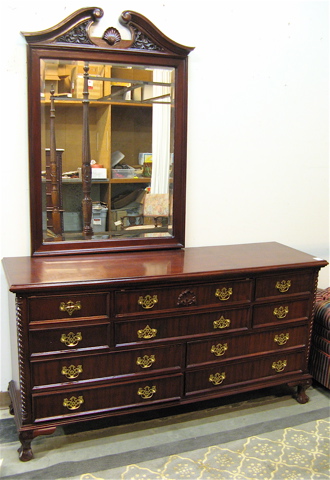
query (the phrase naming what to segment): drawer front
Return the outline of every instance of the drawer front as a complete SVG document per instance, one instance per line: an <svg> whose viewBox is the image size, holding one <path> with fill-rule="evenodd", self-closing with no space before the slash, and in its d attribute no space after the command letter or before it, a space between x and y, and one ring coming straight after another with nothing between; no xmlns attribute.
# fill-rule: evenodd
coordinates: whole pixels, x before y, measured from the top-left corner
<svg viewBox="0 0 330 480"><path fill-rule="evenodd" d="M217 362L245 355L282 350L287 348L298 347L305 347L308 341L308 329L306 325L302 325L298 327L278 328L267 332L231 337L220 336L211 340L192 342L188 343L187 348L187 366L190 367L202 364Z"/></svg>
<svg viewBox="0 0 330 480"><path fill-rule="evenodd" d="M182 395L183 385L183 377L181 373L166 377L157 377L121 384L106 385L93 388L75 389L68 390L53 394L48 392L43 394L37 394L33 395L33 405L34 417L36 422L54 419L62 419L66 417L76 417L83 416L89 413L94 414L101 411L109 411L113 409L122 408L128 408L147 405L180 399Z"/></svg>
<svg viewBox="0 0 330 480"><path fill-rule="evenodd" d="M77 294L30 297L28 302L29 308L29 318L30 322L37 321L59 319L64 319L90 317L109 316L108 301L108 293L101 293L99 294Z"/></svg>
<svg viewBox="0 0 330 480"><path fill-rule="evenodd" d="M224 364L220 364L199 370L186 372L186 394L209 393L215 392L220 389L224 389L232 385L265 378L278 377L280 378L289 373L300 372L303 370L305 354L304 352L293 353L281 352L281 354L266 356L259 358L238 363Z"/></svg>
<svg viewBox="0 0 330 480"><path fill-rule="evenodd" d="M61 327L63 328L32 329L29 334L30 340L30 353L33 354L52 353L64 351L78 351L76 350L97 347L108 347L110 339L109 326L108 321L107 323L89 326L85 325L81 326L75 325Z"/></svg>
<svg viewBox="0 0 330 480"><path fill-rule="evenodd" d="M192 307L215 306L238 303L247 302L251 301L252 282L248 280L232 281L196 286L169 287L144 289L138 290L124 290L115 292L115 309L116 315L121 316L129 314L138 314L165 310L182 309Z"/></svg>
<svg viewBox="0 0 330 480"><path fill-rule="evenodd" d="M300 319L306 319L309 315L309 299L295 301L283 299L281 302L271 303L263 305L258 305L254 306L253 317L253 326L258 327L275 323L284 323Z"/></svg>
<svg viewBox="0 0 330 480"><path fill-rule="evenodd" d="M282 296L300 293L312 292L314 287L314 276L308 273L295 274L286 273L258 278L256 280L256 291L255 295L256 299L262 298Z"/></svg>
<svg viewBox="0 0 330 480"><path fill-rule="evenodd" d="M154 318L115 322L115 339L116 345L133 344L143 342L151 342L156 340L212 333L226 332L239 329L244 330L248 328L249 308L244 309L232 310L224 310L202 314L190 315L185 315L167 318Z"/></svg>
<svg viewBox="0 0 330 480"><path fill-rule="evenodd" d="M43 386L55 384L61 384L69 382L77 382L94 379L120 377L129 375L146 374L163 370L170 370L181 369L183 365L183 346L178 344L159 347L147 348L121 352L114 352L107 354L103 354L84 356L67 356L60 359L50 360L39 359L32 362L32 382L33 386Z"/></svg>

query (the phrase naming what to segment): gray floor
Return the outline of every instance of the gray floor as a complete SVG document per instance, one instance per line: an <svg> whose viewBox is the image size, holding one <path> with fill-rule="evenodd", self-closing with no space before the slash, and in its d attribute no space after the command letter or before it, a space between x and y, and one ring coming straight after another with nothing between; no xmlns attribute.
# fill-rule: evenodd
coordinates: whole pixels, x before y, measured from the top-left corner
<svg viewBox="0 0 330 480"><path fill-rule="evenodd" d="M135 418L112 421L105 429L103 424L92 424L59 428L54 435L37 437L32 443L35 458L29 462L23 463L18 460L17 450L19 446L13 420L6 410L1 409L2 445L2 478L11 478L28 480L37 479L65 479L103 478L114 480L122 478L122 473L128 465L149 462L172 455L221 444L302 424L329 417L330 392L318 385L308 390L310 401L304 405L298 404L292 397L290 392L284 388L271 389L233 397L199 405L197 410L181 409L176 412L169 410L161 412L162 416L139 421ZM89 472L103 472L107 471L107 477L84 476ZM113 469L109 475L109 468Z"/></svg>

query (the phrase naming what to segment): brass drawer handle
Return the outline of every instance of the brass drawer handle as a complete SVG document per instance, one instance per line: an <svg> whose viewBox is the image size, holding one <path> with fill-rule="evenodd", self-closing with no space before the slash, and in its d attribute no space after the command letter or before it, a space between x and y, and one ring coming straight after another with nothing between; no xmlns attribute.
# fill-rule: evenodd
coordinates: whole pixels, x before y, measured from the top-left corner
<svg viewBox="0 0 330 480"><path fill-rule="evenodd" d="M291 280L286 281L284 280L280 281L278 281L275 286L275 288L279 290L279 292L283 293L287 292L290 288L291 286Z"/></svg>
<svg viewBox="0 0 330 480"><path fill-rule="evenodd" d="M60 340L63 343L67 346L69 347L73 347L77 345L82 339L82 335L80 331L76 334L75 334L72 332L68 333L70 334L62 334Z"/></svg>
<svg viewBox="0 0 330 480"><path fill-rule="evenodd" d="M286 317L286 316L289 312L289 307L287 306L284 307L282 306L279 307L274 309L273 313L278 319L282 319Z"/></svg>
<svg viewBox="0 0 330 480"><path fill-rule="evenodd" d="M151 386L146 386L146 387L138 389L137 394L142 397L140 398L146 399L150 399L156 392L156 388L155 386L149 387Z"/></svg>
<svg viewBox="0 0 330 480"><path fill-rule="evenodd" d="M219 319L214 321L213 324L214 329L222 329L227 328L230 326L231 320L229 319L225 319L224 316L221 316Z"/></svg>
<svg viewBox="0 0 330 480"><path fill-rule="evenodd" d="M61 372L62 375L69 379L74 379L76 378L83 372L82 365L75 366L73 365L68 366L70 367L63 366Z"/></svg>
<svg viewBox="0 0 330 480"><path fill-rule="evenodd" d="M287 365L287 360L283 360L283 361L280 360L276 362L273 362L272 367L277 373L284 371L284 370Z"/></svg>
<svg viewBox="0 0 330 480"><path fill-rule="evenodd" d="M225 353L228 349L228 345L227 343L223 344L219 343L220 344L214 345L211 348L211 353L212 353L216 356L221 356L225 354Z"/></svg>
<svg viewBox="0 0 330 480"><path fill-rule="evenodd" d="M279 334L281 335L275 335L274 340L278 345L285 345L289 339L289 333L284 334L284 333Z"/></svg>
<svg viewBox="0 0 330 480"><path fill-rule="evenodd" d="M233 293L232 288L228 288L228 289L225 287L221 289L216 289L215 296L221 301L225 301L229 299Z"/></svg>
<svg viewBox="0 0 330 480"><path fill-rule="evenodd" d="M71 317L72 315L74 313L72 312L81 310L81 303L82 302L78 301L75 303L72 301L68 301L67 303L63 302L61 302L59 309L59 310L63 312L67 312Z"/></svg>
<svg viewBox="0 0 330 480"><path fill-rule="evenodd" d="M137 331L138 338L149 339L156 337L157 333L157 329L152 329L148 324L145 328Z"/></svg>
<svg viewBox="0 0 330 480"><path fill-rule="evenodd" d="M74 396L73 396L69 399L65 398L62 405L70 410L75 410L79 408L84 402L83 396L79 396L78 398Z"/></svg>
<svg viewBox="0 0 330 480"><path fill-rule="evenodd" d="M150 368L152 365L156 360L154 355L148 356L149 355L145 355L142 357L138 357L136 363L138 365L142 368Z"/></svg>
<svg viewBox="0 0 330 480"><path fill-rule="evenodd" d="M213 385L219 385L225 380L226 376L225 372L220 373L222 374L218 373L212 374L209 376L209 382L213 383Z"/></svg>
<svg viewBox="0 0 330 480"><path fill-rule="evenodd" d="M144 296L146 297L141 296L139 297L138 302L139 305L143 307L142 308L146 309L150 309L154 307L154 305L158 302L158 298L157 295L152 295L154 296L148 295Z"/></svg>

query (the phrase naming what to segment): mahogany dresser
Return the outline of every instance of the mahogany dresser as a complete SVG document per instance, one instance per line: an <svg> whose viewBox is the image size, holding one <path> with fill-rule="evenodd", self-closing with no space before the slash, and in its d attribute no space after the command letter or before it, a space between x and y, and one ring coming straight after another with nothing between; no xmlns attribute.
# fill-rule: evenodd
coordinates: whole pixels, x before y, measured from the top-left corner
<svg viewBox="0 0 330 480"><path fill-rule="evenodd" d="M281 384L297 386L297 401L303 403L309 400L305 392L313 377L307 372L318 271L328 262L277 243L191 248L164 251L45 257L4 258L3 262L10 289L16 296L16 324L12 322L13 379L10 383L9 390L21 445L19 452L20 460L25 461L32 459L31 441L38 435L54 433L56 426L79 421L104 418L108 416L178 405Z"/></svg>

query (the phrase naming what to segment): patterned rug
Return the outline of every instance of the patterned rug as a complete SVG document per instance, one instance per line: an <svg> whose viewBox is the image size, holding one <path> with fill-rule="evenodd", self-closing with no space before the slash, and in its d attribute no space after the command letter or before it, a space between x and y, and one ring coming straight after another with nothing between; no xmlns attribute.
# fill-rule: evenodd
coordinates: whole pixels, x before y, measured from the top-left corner
<svg viewBox="0 0 330 480"><path fill-rule="evenodd" d="M241 395L212 403L203 404L178 411L165 410L153 418L113 419L111 424L98 423L75 425L59 428L53 436L37 437L32 443L35 458L29 462L23 463L18 460L17 451L19 444L13 418L3 413L0 423L2 467L1 478L8 480L174 480L216 479L223 480L330 480L329 465L330 448L329 441L330 426L329 415L330 392L319 386L307 390L311 401L301 406L291 396L292 392L273 389Z"/></svg>
<svg viewBox="0 0 330 480"><path fill-rule="evenodd" d="M330 422L324 419L304 424L296 428L289 428L272 432L267 435L254 436L238 441L197 450L152 461L129 465L124 469L118 469L97 474L85 474L75 478L82 480L96 479L101 480L117 479L126 480L205 479L234 480L266 479L287 480L329 479L329 444Z"/></svg>

